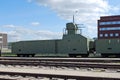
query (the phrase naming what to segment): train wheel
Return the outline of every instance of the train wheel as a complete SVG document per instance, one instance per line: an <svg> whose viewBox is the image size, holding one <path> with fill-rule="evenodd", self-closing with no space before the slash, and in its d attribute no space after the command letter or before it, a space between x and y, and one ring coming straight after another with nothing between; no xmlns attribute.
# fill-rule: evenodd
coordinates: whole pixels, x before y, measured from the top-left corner
<svg viewBox="0 0 120 80"><path fill-rule="evenodd" d="M105 58L109 57L109 55L107 54L101 54L102 57Z"/></svg>
<svg viewBox="0 0 120 80"><path fill-rule="evenodd" d="M76 55L74 54L69 54L69 57L76 57Z"/></svg>
<svg viewBox="0 0 120 80"><path fill-rule="evenodd" d="M17 57L20 57L20 54L17 54Z"/></svg>
<svg viewBox="0 0 120 80"><path fill-rule="evenodd" d="M29 57L31 55L27 54L26 57Z"/></svg>
<svg viewBox="0 0 120 80"><path fill-rule="evenodd" d="M88 54L84 54L82 55L80 56L82 57L88 57Z"/></svg>
<svg viewBox="0 0 120 80"><path fill-rule="evenodd" d="M30 55L33 57L36 55L34 54Z"/></svg>

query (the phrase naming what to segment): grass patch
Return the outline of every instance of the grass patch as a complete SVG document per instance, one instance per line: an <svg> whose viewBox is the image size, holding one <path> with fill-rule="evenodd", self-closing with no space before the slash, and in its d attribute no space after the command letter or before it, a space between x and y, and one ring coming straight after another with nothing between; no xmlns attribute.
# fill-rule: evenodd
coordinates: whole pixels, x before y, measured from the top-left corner
<svg viewBox="0 0 120 80"><path fill-rule="evenodd" d="M12 53L2 53L1 56L4 57L8 57L6 56L10 57L17 56L16 54Z"/></svg>

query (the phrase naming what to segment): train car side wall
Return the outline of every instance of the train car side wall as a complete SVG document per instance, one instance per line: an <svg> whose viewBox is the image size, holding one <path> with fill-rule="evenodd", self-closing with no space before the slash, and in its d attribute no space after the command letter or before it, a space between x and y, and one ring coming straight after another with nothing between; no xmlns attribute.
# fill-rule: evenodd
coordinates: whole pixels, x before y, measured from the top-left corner
<svg viewBox="0 0 120 80"><path fill-rule="evenodd" d="M97 53L108 54L120 54L120 39L100 39L96 41L96 51Z"/></svg>
<svg viewBox="0 0 120 80"><path fill-rule="evenodd" d="M22 46L20 42L15 42L11 44L11 49L12 51L10 52L17 54L15 53L20 53L21 54L22 53L21 50L23 46L23 44Z"/></svg>
<svg viewBox="0 0 120 80"><path fill-rule="evenodd" d="M63 39L59 44L58 42L59 45L58 46L59 52L64 51L65 51L69 54L87 54L87 52L89 49L89 43L87 38L79 34L75 34L77 35L65 35L64 34Z"/></svg>
<svg viewBox="0 0 120 80"><path fill-rule="evenodd" d="M18 54L32 54L35 53L33 54L38 53L56 53L56 48L57 44L56 40L42 40L38 41L23 41L15 43L12 45L12 52Z"/></svg>

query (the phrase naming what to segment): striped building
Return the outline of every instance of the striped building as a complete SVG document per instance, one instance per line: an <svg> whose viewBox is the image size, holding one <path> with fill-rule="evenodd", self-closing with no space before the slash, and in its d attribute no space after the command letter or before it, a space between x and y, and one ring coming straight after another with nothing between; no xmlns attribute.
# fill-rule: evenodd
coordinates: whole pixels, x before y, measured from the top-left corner
<svg viewBox="0 0 120 80"><path fill-rule="evenodd" d="M120 15L115 15L117 16L106 16L100 17L100 20L98 20L98 39L111 39L120 38Z"/></svg>
<svg viewBox="0 0 120 80"><path fill-rule="evenodd" d="M7 48L7 34L3 33L0 33L0 48Z"/></svg>

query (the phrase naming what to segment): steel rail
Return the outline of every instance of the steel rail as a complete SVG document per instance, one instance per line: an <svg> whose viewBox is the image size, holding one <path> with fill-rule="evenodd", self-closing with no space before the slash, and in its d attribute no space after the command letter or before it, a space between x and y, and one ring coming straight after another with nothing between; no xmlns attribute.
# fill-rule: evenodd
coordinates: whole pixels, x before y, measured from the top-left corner
<svg viewBox="0 0 120 80"><path fill-rule="evenodd" d="M36 78L39 77L46 77L51 79L49 80L52 80L52 78L61 78L65 80L70 79L83 80L120 80L120 78L116 78L104 77L94 77L96 76L92 77L86 75L86 76L69 75L65 75L57 74L49 74L35 73L29 73L15 72L10 72L0 71L0 75L12 75L10 76L19 75L24 77L27 76L31 76Z"/></svg>
<svg viewBox="0 0 120 80"><path fill-rule="evenodd" d="M21 60L26 61L59 61L63 62L61 61L74 62L100 62L109 63L107 62L111 63L109 62L114 62L118 63L116 62L120 63L120 58L34 58L20 57L0 57L0 60L19 60L23 61Z"/></svg>
<svg viewBox="0 0 120 80"><path fill-rule="evenodd" d="M19 61L21 60L13 61L14 60L10 61L12 60L8 61L4 60L6 61L0 61L0 64L7 65L20 65L35 66L52 66L59 67L57 66L62 67L79 67L94 68L102 68L109 69L107 68L114 69L120 69L120 63L99 63L85 62L56 62L52 61L54 62L48 62L50 61L46 62L32 61Z"/></svg>

